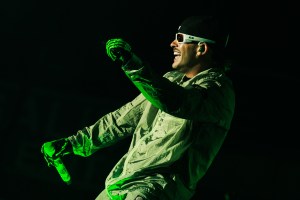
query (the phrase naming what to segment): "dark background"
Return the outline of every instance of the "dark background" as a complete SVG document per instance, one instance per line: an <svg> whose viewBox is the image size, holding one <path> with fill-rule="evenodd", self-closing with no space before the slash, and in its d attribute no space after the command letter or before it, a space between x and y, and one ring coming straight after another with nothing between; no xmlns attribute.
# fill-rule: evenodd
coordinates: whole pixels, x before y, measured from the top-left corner
<svg viewBox="0 0 300 200"><path fill-rule="evenodd" d="M64 185L54 168L48 168L39 149L44 142L69 136L85 126L91 125L103 115L117 108L135 97L139 93L125 76L117 65L107 58L102 42L115 37L122 37L131 44L135 52L142 58L150 62L157 71L162 74L171 69L173 55L169 46L180 23L186 16L210 13L217 14L228 20L231 31L228 49L235 62L229 74L234 81L236 92L236 110L231 129L223 147L208 172L199 185L198 195L194 199L209 200L213 199L240 200L277 200L300 199L299 181L300 175L299 143L297 139L299 119L299 80L297 76L297 64L291 61L298 53L290 47L295 43L296 34L290 27L297 27L297 10L287 1L243 1L239 3L231 1L142 1L138 2L126 1L61 1L13 0L0 3L0 44L1 48L0 71L0 117L1 179L0 200L31 199L54 199L93 200L103 188L106 175L128 148L129 140L122 141L116 146L102 150L87 158L74 156L64 157L64 161L72 176L73 182L70 186Z"/></svg>

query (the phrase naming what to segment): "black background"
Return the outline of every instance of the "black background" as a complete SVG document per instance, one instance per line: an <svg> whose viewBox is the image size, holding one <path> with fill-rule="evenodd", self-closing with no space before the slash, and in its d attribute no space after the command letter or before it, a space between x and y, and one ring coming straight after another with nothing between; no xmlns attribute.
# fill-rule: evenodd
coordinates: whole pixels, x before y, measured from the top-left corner
<svg viewBox="0 0 300 200"><path fill-rule="evenodd" d="M103 188L106 175L128 148L130 138L121 142L117 145L98 152L87 158L79 157L64 157L64 161L72 176L73 182L70 186L64 185L54 168L48 168L40 152L41 145L45 142L75 134L77 130L92 124L103 115L117 108L135 97L139 93L125 76L117 65L107 58L102 41L116 37L122 37L132 45L134 52L150 63L157 72L162 74L171 69L173 55L169 46L180 23L186 16L209 13L218 14L228 20L231 31L228 49L235 61L233 68L229 74L234 81L236 92L236 110L231 129L223 147L208 172L199 185L199 190L195 199L231 199L247 200L261 199L268 200L299 199L299 152L298 131L299 111L299 80L296 72L298 65L292 61L297 55L297 51L292 48L296 40L296 34L290 27L297 27L297 9L286 1L245 1L238 3L231 1L138 1L62 1L12 0L0 3L1 20L0 33L1 58L0 63L0 111L1 185L0 200L29 199L60 199L85 200L94 199Z"/></svg>

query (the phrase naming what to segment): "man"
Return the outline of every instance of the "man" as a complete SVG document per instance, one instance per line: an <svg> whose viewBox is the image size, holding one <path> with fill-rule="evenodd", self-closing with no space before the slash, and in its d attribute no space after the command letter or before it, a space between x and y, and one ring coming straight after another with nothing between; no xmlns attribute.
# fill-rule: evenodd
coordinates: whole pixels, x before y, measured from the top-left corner
<svg viewBox="0 0 300 200"><path fill-rule="evenodd" d="M170 45L174 53L173 69L162 77L156 75L149 65L141 60L138 56L131 51L131 46L121 38L107 40L106 50L109 57L114 61L119 62L123 71L141 93L135 99L116 110L103 116L93 125L86 127L69 137L47 142L43 146L41 150L50 166L56 159L68 154L72 154L86 157L101 149L115 144L120 140L129 136L133 137L129 149L111 171L105 182L105 188L96 199L101 200L115 199L126 200L186 200L191 199L195 192L197 184L207 171L219 150L230 128L235 106L235 95L231 81L225 74L223 59L223 52L225 44L226 34L221 35L220 24L214 17L204 16L192 16L183 21L179 28L175 38Z"/></svg>

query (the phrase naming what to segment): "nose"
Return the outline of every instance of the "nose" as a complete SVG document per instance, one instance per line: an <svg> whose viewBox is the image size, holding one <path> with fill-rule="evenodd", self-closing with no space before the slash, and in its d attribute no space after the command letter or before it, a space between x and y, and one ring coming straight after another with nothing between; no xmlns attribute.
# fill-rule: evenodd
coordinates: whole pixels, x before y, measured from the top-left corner
<svg viewBox="0 0 300 200"><path fill-rule="evenodd" d="M170 44L170 47L174 47L178 46L179 43L178 42L175 38Z"/></svg>

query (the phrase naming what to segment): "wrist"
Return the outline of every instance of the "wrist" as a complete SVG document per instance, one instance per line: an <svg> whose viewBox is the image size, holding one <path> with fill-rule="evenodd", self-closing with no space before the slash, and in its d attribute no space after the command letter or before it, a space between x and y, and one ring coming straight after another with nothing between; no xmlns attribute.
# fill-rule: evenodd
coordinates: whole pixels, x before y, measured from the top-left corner
<svg viewBox="0 0 300 200"><path fill-rule="evenodd" d="M65 138L65 143L63 153L63 155L74 154L73 149L73 147L70 140L67 138Z"/></svg>
<svg viewBox="0 0 300 200"><path fill-rule="evenodd" d="M124 63L122 66L122 69L125 70L138 70L142 68L143 67L143 63L142 61L136 54L132 53L131 54L131 55L129 59L125 62Z"/></svg>

